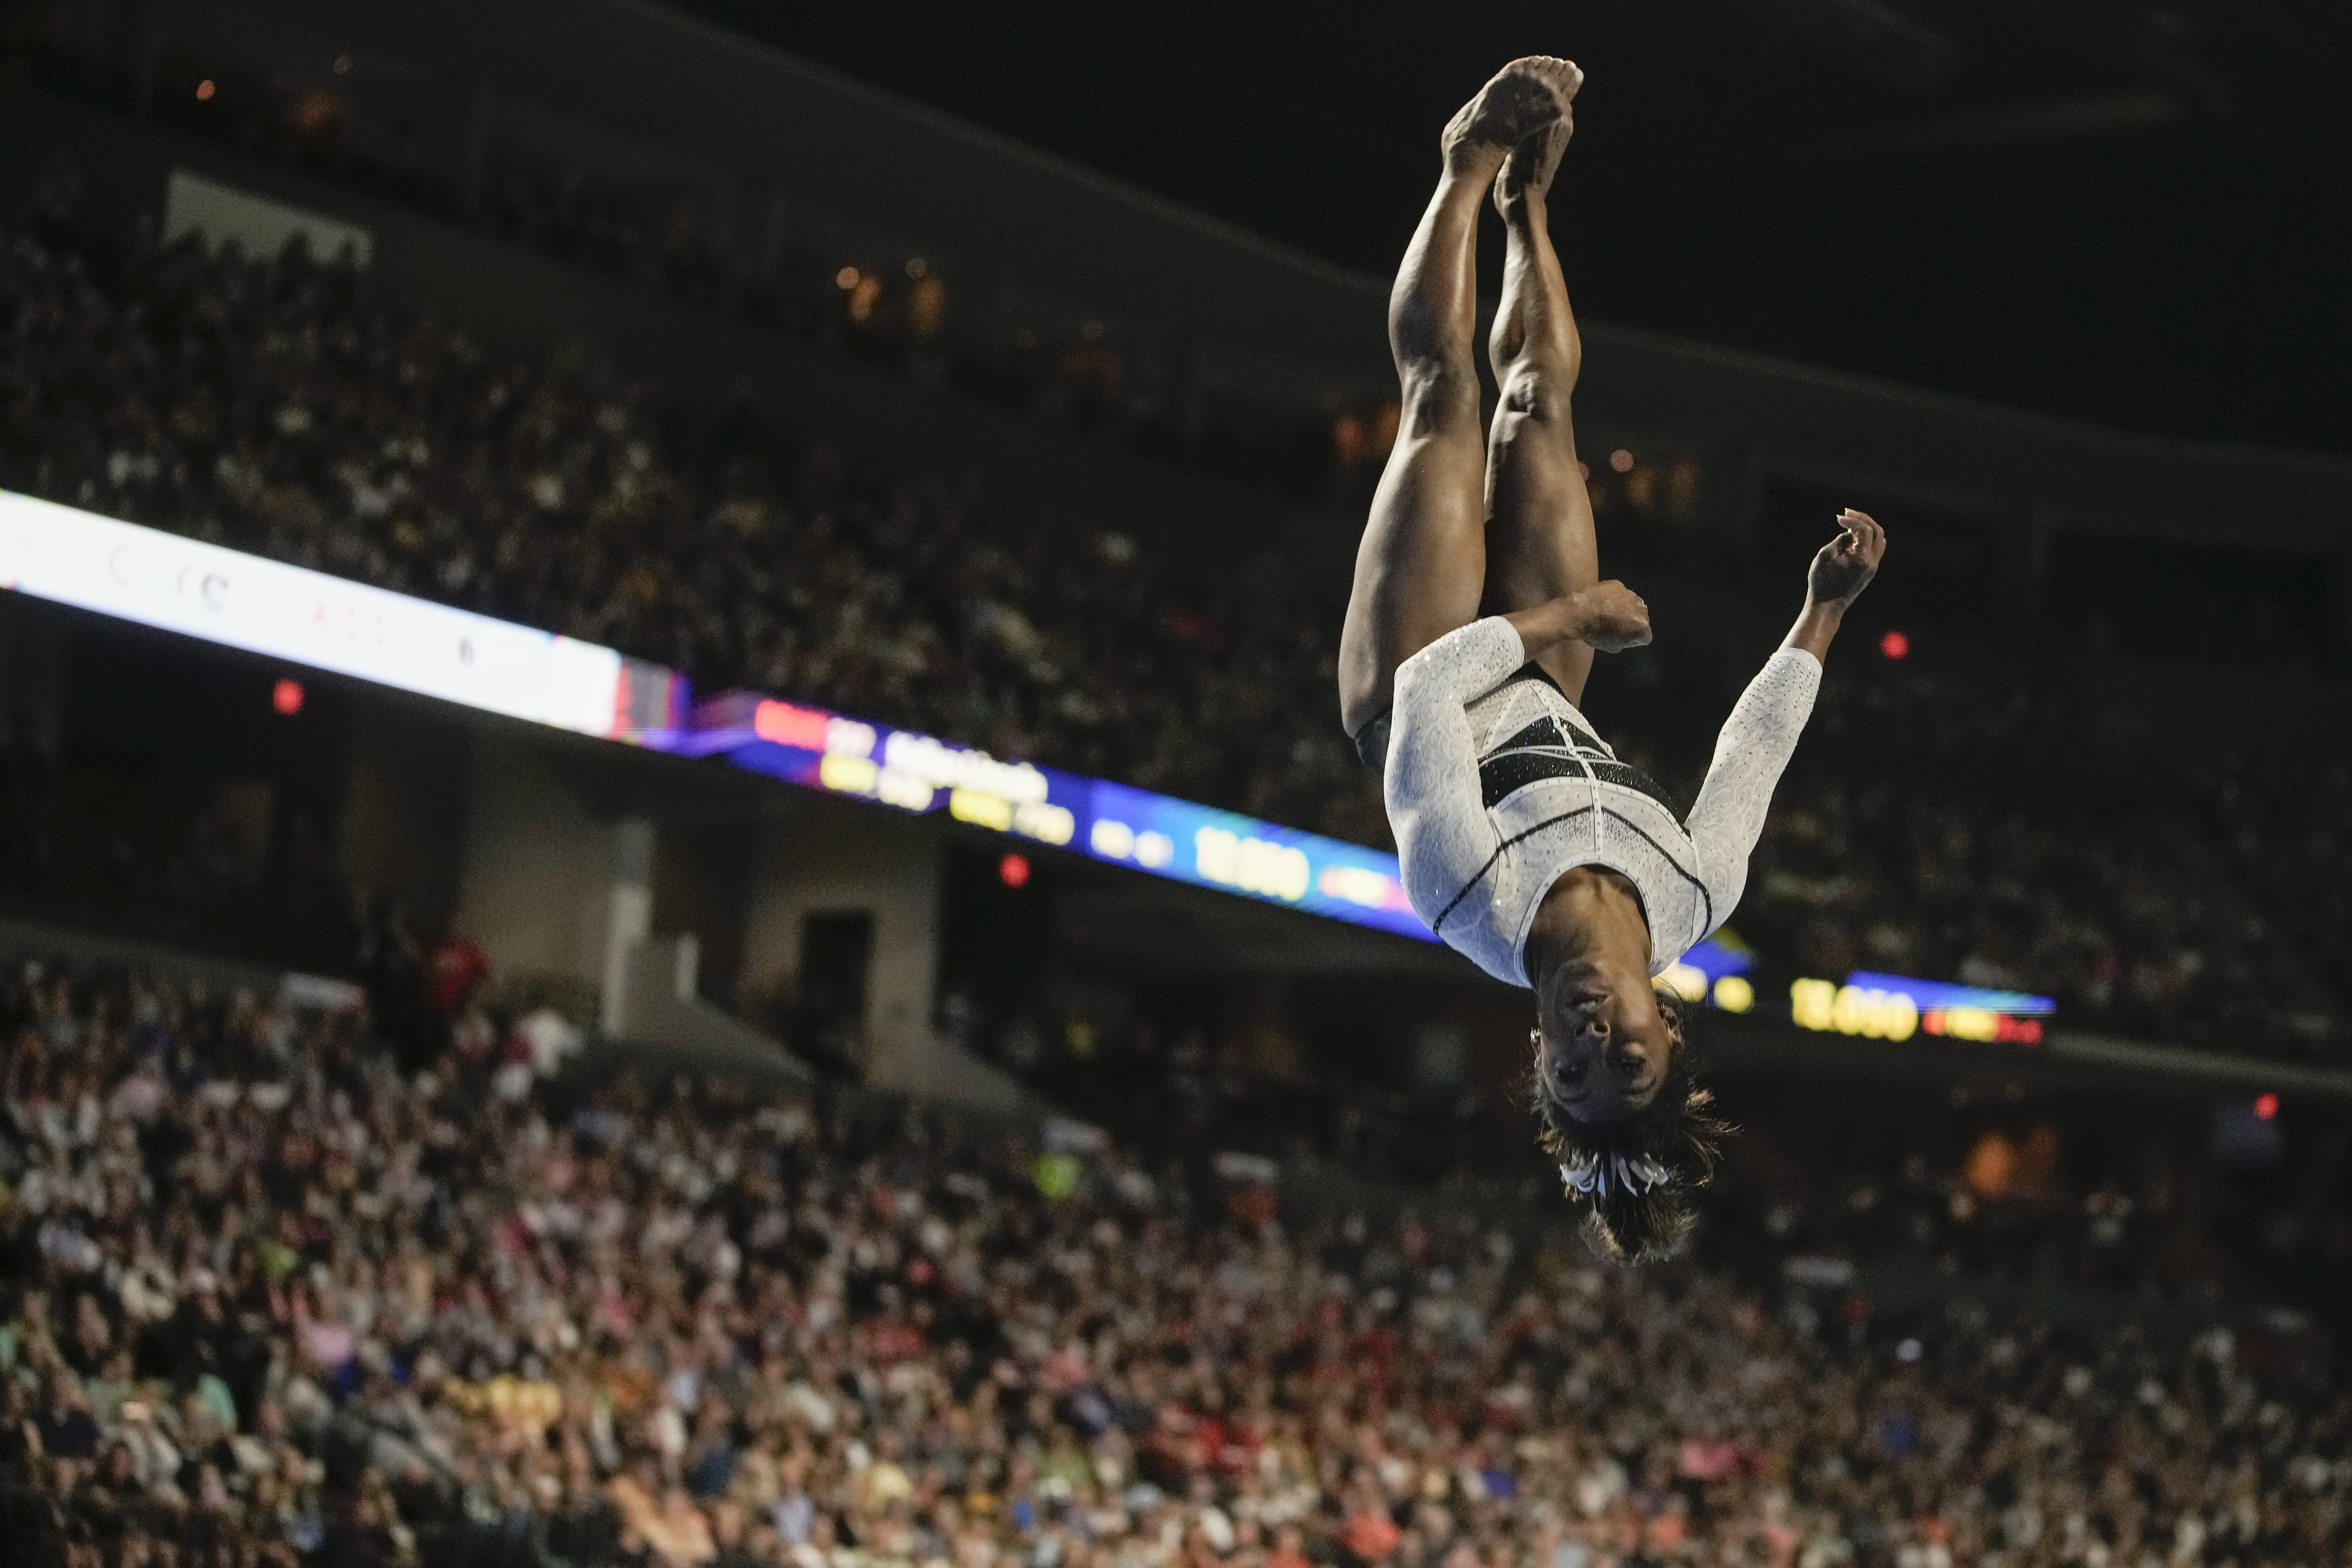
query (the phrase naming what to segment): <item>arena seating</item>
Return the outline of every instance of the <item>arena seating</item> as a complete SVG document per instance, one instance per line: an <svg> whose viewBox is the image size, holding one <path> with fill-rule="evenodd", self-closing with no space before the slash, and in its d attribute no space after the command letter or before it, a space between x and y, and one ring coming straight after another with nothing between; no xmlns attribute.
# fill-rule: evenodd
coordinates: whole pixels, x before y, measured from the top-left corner
<svg viewBox="0 0 2352 1568"><path fill-rule="evenodd" d="M1303 1568L1570 1568L1664 1561L1832 1564L2310 1563L2339 1561L2352 1523L2347 1393L2332 1334L2283 1318L2240 1331L2066 1333L1970 1310L1874 1313L1866 1297L1793 1290L1777 1301L1727 1275L1685 1265L1632 1274L1592 1266L1563 1234L1485 1227L1454 1213L1315 1213L1109 1149L1057 1154L915 1114L534 1076L524 1059L446 1058L406 1075L370 1038L365 1016L32 963L0 980L8 1059L0 1150L0 1541L27 1564L595 1563Z"/></svg>

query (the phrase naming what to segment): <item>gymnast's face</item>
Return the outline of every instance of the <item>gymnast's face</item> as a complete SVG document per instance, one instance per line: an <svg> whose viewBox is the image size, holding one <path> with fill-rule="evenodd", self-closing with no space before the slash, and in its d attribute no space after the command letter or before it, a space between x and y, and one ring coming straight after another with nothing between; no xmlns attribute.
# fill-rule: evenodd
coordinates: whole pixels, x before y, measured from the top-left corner
<svg viewBox="0 0 2352 1568"><path fill-rule="evenodd" d="M1537 1037L1539 1066L1553 1098L1580 1121L1615 1121L1648 1108L1670 1071L1676 1041L1659 1007L1646 975L1616 975L1589 963L1564 965L1539 994Z"/></svg>

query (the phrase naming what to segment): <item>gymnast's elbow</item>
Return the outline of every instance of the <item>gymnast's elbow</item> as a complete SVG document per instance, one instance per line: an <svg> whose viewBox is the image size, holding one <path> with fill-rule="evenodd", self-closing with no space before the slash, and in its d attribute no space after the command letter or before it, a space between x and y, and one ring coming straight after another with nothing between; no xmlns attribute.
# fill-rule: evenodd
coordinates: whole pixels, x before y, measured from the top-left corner
<svg viewBox="0 0 2352 1568"><path fill-rule="evenodd" d="M1727 922L1744 894L1748 870L1747 857L1743 855L1727 865L1710 864L1704 857L1701 862L1702 884L1706 890L1709 912L1708 928L1703 935L1711 935Z"/></svg>

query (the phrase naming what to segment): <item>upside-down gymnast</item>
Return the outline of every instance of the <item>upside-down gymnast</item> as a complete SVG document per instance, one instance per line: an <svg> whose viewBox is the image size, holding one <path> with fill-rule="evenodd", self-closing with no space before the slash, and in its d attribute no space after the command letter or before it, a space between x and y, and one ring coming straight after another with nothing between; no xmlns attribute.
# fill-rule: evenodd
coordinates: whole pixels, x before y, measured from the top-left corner
<svg viewBox="0 0 2352 1568"><path fill-rule="evenodd" d="M1811 564L1801 615L1729 715L1696 805L1680 821L1657 784L1620 762L1577 708L1595 656L1650 642L1647 605L1622 582L1600 580L1591 510L1570 423L1581 348L1547 225L1547 193L1571 132L1570 107L1583 74L1567 60L1534 57L1506 67L1444 130L1443 173L1393 284L1388 325L1401 384L1402 423L1360 542L1339 661L1342 723L1383 785L1411 904L1439 936L1493 976L1536 993L1534 1085L1542 1140L1598 1243L1634 1260L1665 1255L1684 1238L1726 1131L1687 1068L1679 1012L1652 981L1732 913L1775 786L1811 710L1826 651L1848 607L1874 574L1886 545L1879 524L1852 510ZM1508 235L1503 292L1487 345L1499 397L1490 430L1482 431L1475 357L1476 229L1490 191Z"/></svg>

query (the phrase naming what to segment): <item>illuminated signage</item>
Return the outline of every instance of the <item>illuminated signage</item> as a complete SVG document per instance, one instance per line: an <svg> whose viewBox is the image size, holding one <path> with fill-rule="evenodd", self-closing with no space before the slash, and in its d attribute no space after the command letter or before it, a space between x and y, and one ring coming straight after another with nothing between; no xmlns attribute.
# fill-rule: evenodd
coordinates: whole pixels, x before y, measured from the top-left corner
<svg viewBox="0 0 2352 1568"><path fill-rule="evenodd" d="M687 682L677 673L591 644L26 496L0 491L0 587L242 650L339 673L473 709L686 755L720 755L752 771L912 812L944 811L962 822L1147 871L1426 941L1435 941L1409 909L1393 856L1155 794L993 756L977 749L756 694L729 694L686 719Z"/></svg>
<svg viewBox="0 0 2352 1568"><path fill-rule="evenodd" d="M1410 910L1394 855L1118 784L993 757L982 750L754 693L728 693L688 714L684 677L594 645L18 494L0 492L0 587L214 643L494 713L688 756L720 756L747 770L910 812L944 812L963 823L1154 874L1430 942L1436 940ZM1663 979L1738 1012L1753 998L1742 973L1753 960L1730 938L1701 944Z"/></svg>
<svg viewBox="0 0 2352 1568"><path fill-rule="evenodd" d="M1754 1005L1754 988L1747 974L1756 963L1754 952L1735 934L1727 928L1696 944L1661 974L1657 983L1687 1002L1706 1003L1729 1013L1746 1013Z"/></svg>
<svg viewBox="0 0 2352 1568"><path fill-rule="evenodd" d="M261 655L289 660L474 709L604 738L633 739L645 731L675 725L685 686L672 672L590 644L15 493L0 492L0 587Z"/></svg>
<svg viewBox="0 0 2352 1568"><path fill-rule="evenodd" d="M748 770L918 813L941 811L966 824L1077 852L1095 859L1426 941L1435 940L1410 909L1392 855L1127 785L993 757L984 751L752 693L735 691L700 704L688 729L656 743L686 753L723 756Z"/></svg>
<svg viewBox="0 0 2352 1568"><path fill-rule="evenodd" d="M1821 979L1796 979L1790 987L1790 1016L1796 1025L1812 1030L1899 1041L1923 1034L1978 1042L2032 1045L2043 1043L2047 1020L2055 1013L2055 1004L2047 997L1867 972L1853 972L1843 984Z"/></svg>

